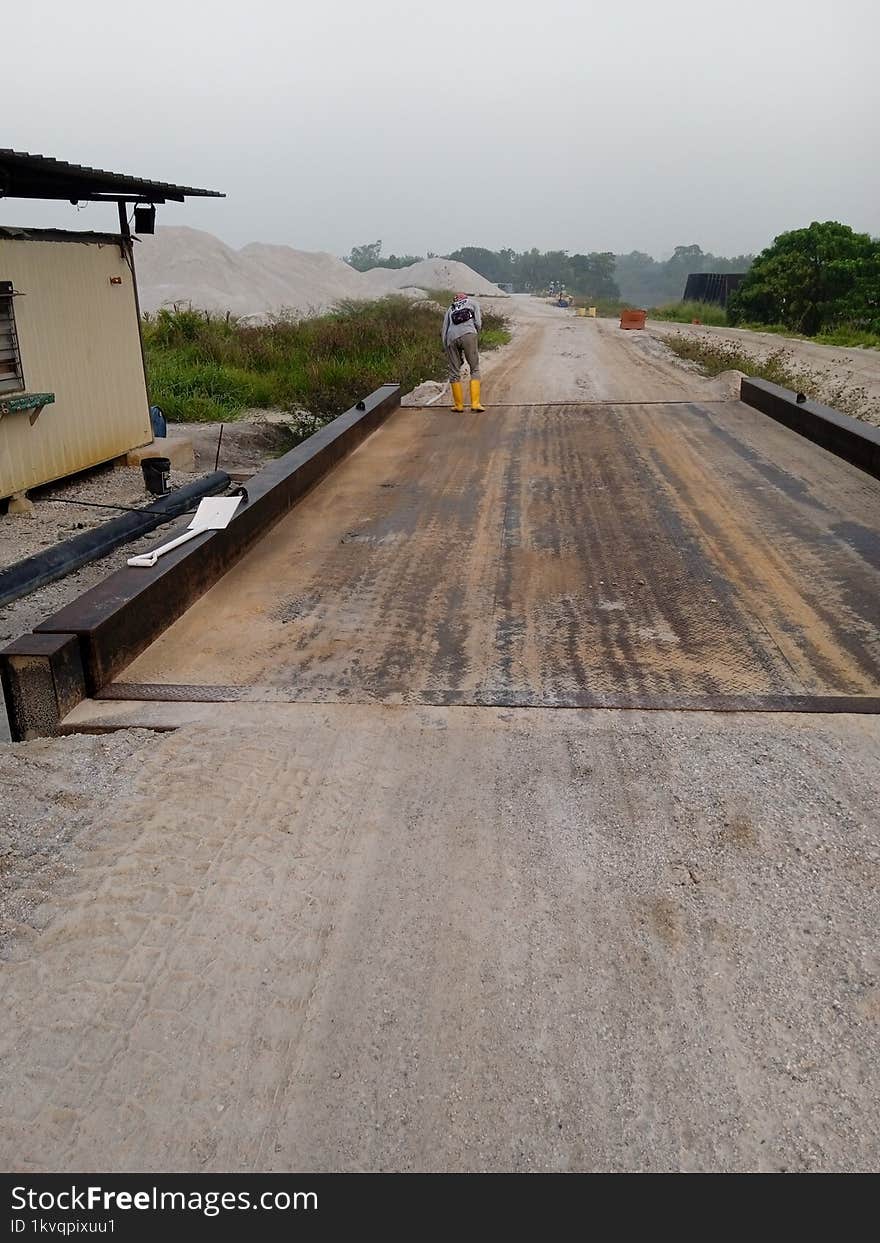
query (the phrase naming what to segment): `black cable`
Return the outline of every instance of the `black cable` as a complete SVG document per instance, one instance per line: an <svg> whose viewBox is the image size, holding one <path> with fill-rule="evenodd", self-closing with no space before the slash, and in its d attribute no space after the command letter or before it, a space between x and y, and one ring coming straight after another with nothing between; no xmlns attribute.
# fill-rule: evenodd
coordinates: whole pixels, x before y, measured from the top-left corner
<svg viewBox="0 0 880 1243"><path fill-rule="evenodd" d="M131 507L117 504L99 503L49 496L45 496L38 499L59 503L122 511L141 514L150 513L154 514L163 512L155 510L149 511L143 507ZM183 511L183 513L195 513L195 509ZM179 514L174 517L183 516Z"/></svg>
<svg viewBox="0 0 880 1243"><path fill-rule="evenodd" d="M37 499L59 503L96 508L115 510L141 514L152 514L161 513L161 510L151 510L144 507L132 507L116 504L91 502L80 500L50 496L44 496ZM248 499L247 491L243 485L235 485L231 495L241 495L246 503ZM193 514L198 510L197 509L188 509L172 516L177 517Z"/></svg>

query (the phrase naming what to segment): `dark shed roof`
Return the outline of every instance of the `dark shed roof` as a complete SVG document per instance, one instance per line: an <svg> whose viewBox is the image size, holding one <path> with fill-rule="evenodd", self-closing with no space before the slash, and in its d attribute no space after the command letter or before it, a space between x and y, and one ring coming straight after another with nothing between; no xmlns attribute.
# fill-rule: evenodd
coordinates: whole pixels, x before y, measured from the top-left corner
<svg viewBox="0 0 880 1243"><path fill-rule="evenodd" d="M73 201L135 199L150 203L159 203L169 200L182 201L187 197L226 197L217 191L180 186L68 163L41 155L0 148L0 196L37 199L64 199Z"/></svg>

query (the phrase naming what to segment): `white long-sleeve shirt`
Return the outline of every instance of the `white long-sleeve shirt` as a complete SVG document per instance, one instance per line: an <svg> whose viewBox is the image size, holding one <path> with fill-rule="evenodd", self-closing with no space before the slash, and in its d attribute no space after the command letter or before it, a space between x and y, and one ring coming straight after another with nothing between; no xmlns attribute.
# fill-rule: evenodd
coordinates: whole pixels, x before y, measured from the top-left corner
<svg viewBox="0 0 880 1243"><path fill-rule="evenodd" d="M453 341L469 333L479 333L482 323L479 303L473 297L469 297L454 302L447 310L443 320L442 337L444 347L448 347ZM470 307L473 312L473 318L467 320L461 324L452 323L452 311L460 307Z"/></svg>

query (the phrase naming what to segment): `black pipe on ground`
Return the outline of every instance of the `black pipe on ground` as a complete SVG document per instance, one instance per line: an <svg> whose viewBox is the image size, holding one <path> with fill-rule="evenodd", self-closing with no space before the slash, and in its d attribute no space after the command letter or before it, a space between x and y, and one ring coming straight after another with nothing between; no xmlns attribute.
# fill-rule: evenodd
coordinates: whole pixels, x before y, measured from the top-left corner
<svg viewBox="0 0 880 1243"><path fill-rule="evenodd" d="M130 512L0 570L0 607L20 598L42 586L66 576L84 565L105 555L117 547L149 532L164 523L183 514L203 497L221 492L229 485L230 477L225 471L215 471L136 511Z"/></svg>

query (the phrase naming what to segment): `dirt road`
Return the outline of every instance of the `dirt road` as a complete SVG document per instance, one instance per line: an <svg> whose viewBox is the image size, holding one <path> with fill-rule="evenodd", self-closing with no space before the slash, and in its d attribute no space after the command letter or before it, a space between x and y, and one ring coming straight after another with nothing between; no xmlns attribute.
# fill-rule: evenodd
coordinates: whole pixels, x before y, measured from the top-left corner
<svg viewBox="0 0 880 1243"><path fill-rule="evenodd" d="M44 810L18 799L48 860L33 857L4 967L2 1163L8 1168L159 1170L344 1169L872 1169L880 1156L880 1075L873 1052L880 1020L878 716L844 713L647 710L646 695L753 696L878 696L876 547L880 486L731 401L715 386L678 368L655 341L535 305L521 309L515 342L487 368L485 395L500 406L479 420L401 410L270 536L260 556L247 558L121 677L120 698L83 705L81 719L179 729L112 735L115 782L88 793L89 774L105 761L106 740L75 737L6 749L0 772L30 790L36 781L62 829L55 838ZM636 694L635 710L563 707L573 667L583 683ZM179 695L132 697L141 684L185 686Z"/></svg>
<svg viewBox="0 0 880 1243"><path fill-rule="evenodd" d="M502 309L511 319L515 330L512 344L497 355L487 354L481 364L491 386L492 401L522 404L557 402L710 400L734 395L725 379L709 380L688 369L649 332L622 332L615 321L579 317L535 299L519 295L507 300Z"/></svg>

